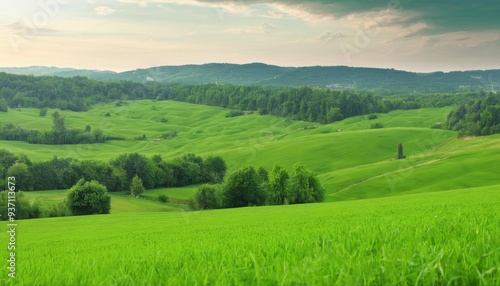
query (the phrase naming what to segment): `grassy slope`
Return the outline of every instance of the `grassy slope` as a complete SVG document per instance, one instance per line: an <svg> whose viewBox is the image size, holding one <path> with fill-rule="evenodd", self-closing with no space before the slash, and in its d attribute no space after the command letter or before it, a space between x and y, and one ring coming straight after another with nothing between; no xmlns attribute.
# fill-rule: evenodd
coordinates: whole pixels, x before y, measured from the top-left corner
<svg viewBox="0 0 500 286"><path fill-rule="evenodd" d="M500 180L494 173L500 171L500 155L495 151L500 144L500 137L493 136L464 140L456 139L453 132L429 129L434 123L443 121L450 108L395 111L388 114L379 114L376 120L368 120L366 116L358 116L328 125L320 125L315 129L302 129L315 124L307 122L293 121L272 116L247 115L233 118L224 118L228 110L223 109L169 101L155 102L149 101L131 101L129 106L100 105L86 113L65 112L67 127L82 128L87 124L114 136L121 136L129 139L124 141L111 141L106 144L53 146L27 144L22 142L0 141L1 147L17 153L26 153L33 161L48 160L54 155L84 159L98 159L107 160L125 152L139 152L149 155L161 153L165 159L191 152L204 156L211 154L220 154L227 160L230 171L244 165L260 165L270 170L276 161L282 162L289 170L295 162L300 161L318 174L329 195L327 201L375 197L420 191L430 191L498 184ZM40 118L36 109L23 109L0 113L0 123L13 122L27 128L50 129L51 117ZM156 196L162 192L170 197L183 200L195 191L192 187L185 190L151 192ZM403 143L408 159L399 161L393 160L398 142ZM152 139L174 130L178 132L178 138L156 141ZM382 122L386 128L373 130L366 129L374 122ZM137 141L132 139L143 134L147 135L148 141ZM158 122L163 117L168 119L167 123ZM112 117L104 117L105 112L110 112Z"/></svg>
<svg viewBox="0 0 500 286"><path fill-rule="evenodd" d="M354 285L369 284L419 284L498 285L500 281L500 241L495 238L500 236L499 194L497 186L424 194L417 194L386 198L320 204L234 209L199 212L143 213L43 219L20 221L17 230L18 260L16 284L23 285L184 285L211 284L238 285L279 284L283 285L302 284ZM6 270L4 266L0 280L0 284L8 285ZM8 234L3 230L1 237L4 242ZM6 248L1 253L7 257Z"/></svg>

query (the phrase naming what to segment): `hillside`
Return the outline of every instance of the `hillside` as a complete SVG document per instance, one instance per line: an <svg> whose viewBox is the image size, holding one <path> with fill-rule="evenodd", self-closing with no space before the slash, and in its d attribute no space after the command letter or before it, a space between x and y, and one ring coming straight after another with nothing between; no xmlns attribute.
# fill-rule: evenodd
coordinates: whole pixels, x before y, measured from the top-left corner
<svg viewBox="0 0 500 286"><path fill-rule="evenodd" d="M388 196L406 193L437 191L500 184L497 174L500 169L500 158L496 149L500 143L499 135L466 139L458 139L455 132L429 128L445 119L451 108L423 109L404 111L394 111L387 114L378 114L378 119L370 120L365 116L357 116L330 124L319 125L315 123L296 121L269 115L263 116L253 114L228 118L226 109L169 101L154 102L149 100L130 101L129 105L116 107L113 103L99 105L87 112L63 112L69 128L82 128L88 124L114 136L125 137L120 141L110 141L102 144L52 145L37 145L13 141L0 141L2 147L17 154L24 153L34 161L50 160L54 155L82 160L94 159L106 161L124 153L138 152L150 156L160 153L166 160L189 152L205 157L212 154L220 155L228 162L229 172L246 165L262 166L268 170L278 161L289 167L299 160L317 173L328 194L326 201L335 201ZM21 126L40 130L51 129L51 118L39 118L37 109L21 109L0 115L0 126L14 120ZM407 160L394 160L397 145L400 141L404 146ZM186 200L180 189L174 192L167 190L155 192L155 196L164 193L170 197ZM177 130L177 138L157 140L162 134ZM384 128L374 130L369 128L374 121L382 123ZM144 141L133 139L144 134L148 139ZM169 122L161 123L160 118L167 118ZM193 194L193 189L187 188L189 194ZM108 112L112 113L110 117L103 116Z"/></svg>
<svg viewBox="0 0 500 286"><path fill-rule="evenodd" d="M499 204L500 135L458 139L455 132L429 128L437 122L442 122L452 107L391 111L371 121L365 116L356 116L335 123L323 125L268 115L249 114L230 118L225 116L230 110L172 101L139 100L118 107L115 103L99 104L87 112L63 111L68 127L81 128L87 124L126 139L98 144L58 145L31 145L24 142L0 141L0 146L17 154L24 153L34 161L50 160L54 155L82 160L107 160L123 153L160 154L167 159L190 152L205 156L220 155L227 161L230 173L245 165L262 166L269 170L278 161L288 167L299 160L315 172L326 190L326 202L319 204L274 206L187 212L181 203L193 196L198 186L146 190L142 198L134 198L122 192L111 193L111 215L78 216L24 220L18 222L18 247L16 255L18 276L15 281L0 277L1 285L32 285L60 284L83 285L135 285L144 283L182 285L209 284L299 284L356 285L368 282L390 284L445 284L451 281L465 285L496 285L500 280L498 242L492 238L498 236ZM22 126L40 130L51 128L51 118L39 118L39 109L21 108L0 114L0 126L12 120ZM27 200L40 202L44 210L49 210L65 199L68 190L25 191ZM398 142L404 144L406 160L395 160ZM175 130L179 134L174 138L156 140L160 135ZM158 195L168 195L170 203L158 203ZM369 129L372 122L380 122L385 128ZM148 140L140 141L133 137L145 134ZM6 241L9 235L5 230L1 238Z"/></svg>
<svg viewBox="0 0 500 286"><path fill-rule="evenodd" d="M163 66L122 72L98 71L48 67L8 68L0 68L2 72L21 74L45 75L66 77L83 76L99 80L128 80L138 82L144 82L153 81L167 83L183 83L200 84L215 83L222 84L227 83L243 85L292 86L308 86L329 87L337 89L376 89L391 93L434 92L443 92L461 90L476 90L480 89L493 90L500 90L500 70L418 73L389 69L364 68L341 66L284 67L255 63L239 65L235 64L212 63L201 65Z"/></svg>

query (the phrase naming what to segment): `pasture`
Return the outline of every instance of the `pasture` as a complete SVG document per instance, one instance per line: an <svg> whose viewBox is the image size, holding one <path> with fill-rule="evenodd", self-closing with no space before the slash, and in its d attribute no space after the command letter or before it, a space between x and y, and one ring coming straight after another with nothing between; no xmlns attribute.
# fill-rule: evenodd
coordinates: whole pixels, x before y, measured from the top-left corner
<svg viewBox="0 0 500 286"><path fill-rule="evenodd" d="M18 245L17 254L18 268L15 280L8 280L5 266L0 281L2 285L240 285L316 285L320 284L337 285L381 284L390 285L498 285L500 281L500 231L500 194L497 186L331 203L231 209L196 212L177 212L123 213L106 215L37 219L18 222L17 235ZM8 236L4 230L1 235L3 242ZM6 248L1 252L7 257Z"/></svg>

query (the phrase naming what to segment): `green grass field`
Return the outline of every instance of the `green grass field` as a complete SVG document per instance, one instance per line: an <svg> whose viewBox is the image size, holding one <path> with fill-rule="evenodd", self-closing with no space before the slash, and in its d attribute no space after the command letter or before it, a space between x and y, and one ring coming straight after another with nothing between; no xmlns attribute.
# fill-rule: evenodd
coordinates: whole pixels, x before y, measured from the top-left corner
<svg viewBox="0 0 500 286"><path fill-rule="evenodd" d="M500 215L498 186L343 202L271 207L261 207L194 212L127 213L94 216L53 218L20 221L17 230L17 279L8 281L5 266L0 281L2 285L265 285L359 285L363 284L392 285L498 285L500 281ZM3 242L8 237L5 231L1 235ZM8 255L4 248L4 258Z"/></svg>
<svg viewBox="0 0 500 286"><path fill-rule="evenodd" d="M430 129L436 122L444 122L451 108L436 108L390 112L386 114L379 114L376 120L368 120L367 116L356 116L333 124L323 125L286 119L273 116L261 116L254 114L231 118L225 118L226 109L169 101L156 102L146 101L130 101L128 106L116 107L113 103L100 105L87 112L76 112L64 111L68 128L83 128L87 124L102 130L107 134L122 137L127 140L95 144L65 145L61 146L33 145L22 142L0 141L1 147L16 153L26 153L33 161L48 160L54 156L87 159L109 160L122 153L139 152L147 155L160 154L166 159L192 152L202 156L213 154L220 155L227 161L230 172L241 166L249 165L262 166L270 170L277 160L290 169L295 162L300 161L317 173L327 192L327 201L335 201L396 195L406 193L449 190L470 187L500 184L500 177L495 175L500 171L499 136L459 139L450 131ZM13 122L26 128L49 129L51 125L51 117L39 118L37 109L22 109L0 114L0 125ZM144 195L153 200L162 193L175 200L187 200L195 191L195 187L187 190L151 190ZM394 160L396 147L399 142L403 143L407 160ZM178 137L165 140L154 140L160 135L174 130L178 132ZM381 122L385 127L381 129L368 129L373 122ZM138 141L132 139L143 134L147 135L148 141ZM160 123L161 118L167 118L167 123ZM107 112L111 113L110 117L103 116ZM316 128L304 129L312 126Z"/></svg>
<svg viewBox="0 0 500 286"><path fill-rule="evenodd" d="M226 119L228 110L177 102L130 101L130 106L100 105L86 113L64 112L68 127L83 128L88 124L109 134L127 139L102 144L54 146L29 144L22 142L0 141L0 147L17 154L24 153L34 161L50 160L53 156L87 159L108 160L122 153L138 152L146 155L161 154L165 160L187 153L222 155L231 172L244 165L264 166L269 171L278 160L290 171L293 164L300 161L317 174L326 191L326 203L320 204L246 208L197 212L185 212L180 204L192 197L198 186L146 190L142 199L133 198L122 192L112 194L111 215L53 218L20 221L18 228L18 271L15 283L1 276L0 284L33 285L355 285L363 284L442 285L499 285L500 279L500 227L500 135L459 139L453 131L430 129L436 122L444 122L451 108L394 111L372 120L363 115L326 125L255 114ZM40 118L36 109L23 109L0 113L0 126L10 122L32 129L51 129L51 117ZM40 201L46 211L65 198L65 189L24 193L28 199ZM403 144L407 159L395 160L397 143ZM161 135L176 130L178 137L165 140L154 140ZM382 122L384 129L368 129L374 122ZM170 203L158 203L158 195L170 197ZM146 141L132 140L143 133L148 137ZM8 238L4 231L1 244ZM169 119L166 123L158 122L163 118Z"/></svg>

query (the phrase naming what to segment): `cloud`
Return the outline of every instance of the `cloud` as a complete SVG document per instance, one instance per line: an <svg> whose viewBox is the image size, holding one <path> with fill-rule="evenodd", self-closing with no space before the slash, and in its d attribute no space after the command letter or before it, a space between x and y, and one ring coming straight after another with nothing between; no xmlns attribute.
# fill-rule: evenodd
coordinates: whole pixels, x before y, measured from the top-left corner
<svg viewBox="0 0 500 286"><path fill-rule="evenodd" d="M277 28L275 25L268 23L264 23L256 26L252 26L244 28L238 28L228 30L232 33L237 34L268 34L273 30Z"/></svg>
<svg viewBox="0 0 500 286"><path fill-rule="evenodd" d="M241 13L248 14L250 10L250 4L255 4L246 2L248 1L238 0L230 0L226 1L222 0L209 1L197 0L118 0L122 3L135 4L142 6L146 6L150 4L165 4L188 5L202 7L206 7L220 9L224 12L229 13L236 14Z"/></svg>
<svg viewBox="0 0 500 286"><path fill-rule="evenodd" d="M94 8L94 13L97 15L101 16L105 16L110 15L116 12L116 10L112 8L105 6L99 6Z"/></svg>
<svg viewBox="0 0 500 286"><path fill-rule="evenodd" d="M376 0L364 1L342 0L311 0L307 1L299 0L148 0L120 0L120 2L141 4L148 3L171 3L183 5L192 5L208 7L221 8L228 12L237 13L248 10L253 5L266 5L275 9L275 14L267 14L268 17L280 17L284 15L312 22L339 19L356 18L356 16L372 12L389 11L402 17L405 20L388 18L384 23L385 26L410 26L419 23L423 23L429 28L420 30L416 34L421 35L425 34L430 35L451 32L493 30L500 30L500 22L498 18L500 11L500 0L442 0L438 1L424 0Z"/></svg>
<svg viewBox="0 0 500 286"><path fill-rule="evenodd" d="M33 24L29 25L27 24L29 23L17 21L19 22L14 22L9 24L5 24L1 26L0 25L0 29L9 31L10 32L15 34L24 35L25 37L29 37L37 35L41 35L52 34L58 32L58 30L49 28L40 27L32 25Z"/></svg>
<svg viewBox="0 0 500 286"><path fill-rule="evenodd" d="M320 40L326 42L335 42L349 37L351 36L340 32L325 32L318 36L319 41Z"/></svg>

